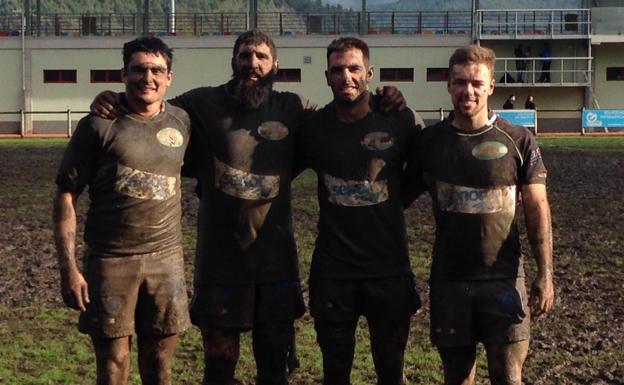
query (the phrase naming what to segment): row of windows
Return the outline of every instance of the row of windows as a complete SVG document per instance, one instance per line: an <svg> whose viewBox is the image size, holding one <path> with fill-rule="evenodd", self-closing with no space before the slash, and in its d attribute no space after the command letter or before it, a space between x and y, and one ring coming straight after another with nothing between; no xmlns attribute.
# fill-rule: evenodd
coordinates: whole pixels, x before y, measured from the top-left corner
<svg viewBox="0 0 624 385"><path fill-rule="evenodd" d="M380 80L392 82L414 82L414 68L380 68ZM57 70L43 70L44 83L77 83L77 70ZM90 83L122 83L121 70L90 70ZM285 68L287 69L279 69L275 79L276 82L301 82L301 69ZM426 79L429 82L446 82L448 78L448 68L427 68ZM624 67L608 67L606 71L606 81L624 81Z"/></svg>
<svg viewBox="0 0 624 385"><path fill-rule="evenodd" d="M44 83L77 83L77 70L74 69L70 70L61 69L63 70L43 70ZM122 83L121 70L90 70L90 83Z"/></svg>
<svg viewBox="0 0 624 385"><path fill-rule="evenodd" d="M414 79L414 68L380 68L380 81L399 81L412 82ZM448 78L448 68L427 68L426 77L426 81L431 82L446 82Z"/></svg>
<svg viewBox="0 0 624 385"><path fill-rule="evenodd" d="M69 70L63 69L57 69L53 70L43 70L44 83L77 83L77 70L73 69ZM121 70L116 69L114 70L90 70L90 83L121 83L122 79ZM301 82L301 69L280 69L277 74L275 80L277 82Z"/></svg>
<svg viewBox="0 0 624 385"><path fill-rule="evenodd" d="M414 81L414 68L380 68L380 77L381 81ZM77 70L63 70L44 70L44 83L77 83ZM122 83L121 70L90 70L90 83ZM301 69L284 68L278 70L275 79L276 82L301 82ZM447 72L447 68L427 68L427 81L446 81Z"/></svg>
<svg viewBox="0 0 624 385"><path fill-rule="evenodd" d="M381 81L404 81L411 82L414 78L413 68L380 68L380 77ZM449 73L448 68L427 68L426 79L429 82L437 82L435 81L446 82L448 79ZM624 81L624 67L607 67L606 72L606 81Z"/></svg>

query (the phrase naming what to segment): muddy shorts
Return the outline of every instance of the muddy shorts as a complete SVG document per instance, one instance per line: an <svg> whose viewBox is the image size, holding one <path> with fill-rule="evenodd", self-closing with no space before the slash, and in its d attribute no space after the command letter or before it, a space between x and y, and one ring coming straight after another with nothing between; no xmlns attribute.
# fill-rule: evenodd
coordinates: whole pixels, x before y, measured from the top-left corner
<svg viewBox="0 0 624 385"><path fill-rule="evenodd" d="M253 284L220 284L196 286L191 305L191 319L193 324L199 327L230 328L245 330L250 330L256 324L292 321L302 316L305 310L301 287L299 282L284 281L275 283Z"/></svg>
<svg viewBox="0 0 624 385"><path fill-rule="evenodd" d="M183 248L176 249L146 254L120 257L102 256L89 251L85 257L85 277L88 283L90 301L85 312L80 315L79 330L84 333L107 338L119 337L131 335L135 332L140 335L167 335L182 332L190 326L186 285L184 273Z"/></svg>
<svg viewBox="0 0 624 385"><path fill-rule="evenodd" d="M369 279L324 279L316 280L310 283L310 310L313 317L318 321L342 322L356 320L361 314L369 320L398 320L410 317L420 308L421 302L415 287L413 277L409 275L379 278Z"/></svg>
<svg viewBox="0 0 624 385"><path fill-rule="evenodd" d="M443 347L470 346L474 345L478 342L498 344L515 342L530 339L530 321L527 295L523 277L508 279L476 281L430 281L431 340L434 345Z"/></svg>

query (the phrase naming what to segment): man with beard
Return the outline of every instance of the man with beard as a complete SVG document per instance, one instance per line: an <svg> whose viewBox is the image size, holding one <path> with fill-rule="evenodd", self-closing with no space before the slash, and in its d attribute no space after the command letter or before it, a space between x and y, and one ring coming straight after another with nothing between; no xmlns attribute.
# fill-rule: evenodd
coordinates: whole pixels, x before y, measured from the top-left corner
<svg viewBox="0 0 624 385"><path fill-rule="evenodd" d="M232 61L233 79L224 85L194 89L174 99L172 103L183 108L189 113L192 123L192 138L185 166L185 173L197 177L201 198L199 210L195 274L195 290L191 306L191 319L201 330L204 346L205 364L204 385L229 385L235 383L234 372L239 356L240 332L252 329L253 350L257 368L257 385L287 384L287 357L293 338L294 320L302 315L305 309L299 280L297 255L291 220L291 181L293 177L294 131L308 111L313 111L316 107L293 93L272 91L273 78L278 68L275 45L268 35L253 29L239 36L234 45Z"/></svg>
<svg viewBox="0 0 624 385"><path fill-rule="evenodd" d="M404 171L413 166L408 160L409 150L415 147L418 133L425 123L410 110L383 114L371 109L369 87L374 71L369 62L369 49L364 41L354 38L341 38L332 42L327 49L327 83L332 89L333 101L307 120L297 134L297 155L301 161L301 167L312 167L318 176L319 231L312 259L310 279L310 308L323 358L323 385L349 385L354 353L356 325L360 316L367 318L370 333L372 354L379 385L403 385L403 358L409 332L410 318L420 306L410 266L401 194Z"/></svg>
<svg viewBox="0 0 624 385"><path fill-rule="evenodd" d="M532 317L536 318L552 309L555 297L554 293L552 255L553 251L551 222L545 184L547 175L538 146L531 132L520 126L513 125L488 111L488 99L494 91L494 52L488 48L472 45L457 49L449 61L448 91L455 110L449 118L423 131L417 152L422 172L411 175L413 180L422 180L432 199L436 228L430 279L431 340L441 355L446 385L472 385L475 380L476 345L481 342L485 345L490 382L495 385L520 385L522 369L529 348L529 308ZM522 203L528 238L537 263L537 275L532 284L530 298L527 298L524 280L523 259L518 228L515 222L516 205ZM405 193L406 204L412 199Z"/></svg>
<svg viewBox="0 0 624 385"><path fill-rule="evenodd" d="M191 319L201 330L205 356L204 385L235 385L234 372L239 356L240 333L251 329L257 372L257 384L287 384L286 364L294 333L293 321L304 313L304 307L299 280L297 256L291 220L290 182L293 177L294 132L307 114L317 107L294 93L272 91L273 78L278 68L277 51L271 37L257 30L251 30L239 36L234 44L232 61L233 79L222 86L196 88L170 101L188 111L192 124L191 140L183 173L197 178L200 197L195 273L195 289L191 307ZM91 107L96 114L106 116L114 107L116 95L102 94ZM390 105L402 104L403 100L399 93L397 98L386 98Z"/></svg>

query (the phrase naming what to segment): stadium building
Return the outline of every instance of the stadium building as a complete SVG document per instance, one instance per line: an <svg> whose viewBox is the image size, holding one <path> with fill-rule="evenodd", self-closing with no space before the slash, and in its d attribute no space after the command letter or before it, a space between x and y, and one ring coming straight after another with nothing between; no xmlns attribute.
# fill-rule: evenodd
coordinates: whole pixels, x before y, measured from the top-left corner
<svg viewBox="0 0 624 385"><path fill-rule="evenodd" d="M539 132L581 132L581 112L583 108L624 109L624 5L618 0L578 1L582 8L536 9L489 9L478 7L479 1L472 1L473 9L466 11L406 12L365 11L330 13L265 13L261 12L142 15L107 14L103 15L39 14L35 11L0 15L0 60L3 69L0 75L3 91L0 95L0 135L45 135L70 133L79 118L85 114L93 97L102 90L123 90L120 74L122 44L138 35L147 34L162 37L174 50L174 82L167 95L173 96L194 87L221 84L231 77L231 49L238 33L255 26L271 34L277 44L281 70L277 77L276 89L297 92L322 105L330 100L331 93L324 80L326 46L338 36L360 36L371 46L371 62L375 67L375 86L392 84L400 88L411 106L430 121L435 121L448 112L451 107L446 88L448 58L457 47L474 42L494 49L497 55L496 72L497 88L491 102L492 108L500 108L510 94L515 94L517 108L524 108L524 100L531 94L537 103ZM542 73L546 55L551 57L549 77ZM518 71L518 61L524 62L525 70ZM552 54L545 53L546 44Z"/></svg>

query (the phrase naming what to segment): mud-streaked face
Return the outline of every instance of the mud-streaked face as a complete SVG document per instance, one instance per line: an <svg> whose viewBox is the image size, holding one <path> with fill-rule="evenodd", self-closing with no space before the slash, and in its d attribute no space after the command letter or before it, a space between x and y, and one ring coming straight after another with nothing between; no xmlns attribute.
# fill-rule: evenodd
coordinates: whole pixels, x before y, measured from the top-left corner
<svg viewBox="0 0 624 385"><path fill-rule="evenodd" d="M494 80L488 68L485 64L477 64L471 63L463 65L457 64L453 66L450 74L447 88L457 117L471 119L477 117L481 117L487 120L488 108L488 99L494 90Z"/></svg>
<svg viewBox="0 0 624 385"><path fill-rule="evenodd" d="M331 87L334 97L334 101L351 104L356 102L363 94L369 92L369 84L373 77L373 68L364 57L362 51L356 48L352 48L347 50L333 52L328 59L328 67L326 74L327 84Z"/></svg>
<svg viewBox="0 0 624 385"><path fill-rule="evenodd" d="M243 44L239 46L236 56L232 60L232 66L236 76L248 82L256 82L263 78L276 72L278 68L278 61L271 53L270 47L267 44L263 43L258 45L251 45Z"/></svg>
<svg viewBox="0 0 624 385"><path fill-rule="evenodd" d="M162 55L145 52L137 52L132 55L131 60L126 67L122 71L122 79L126 86L126 96L131 103L140 106L147 106L155 104L161 104L166 92L167 88L171 85L173 72L168 69L166 61Z"/></svg>

